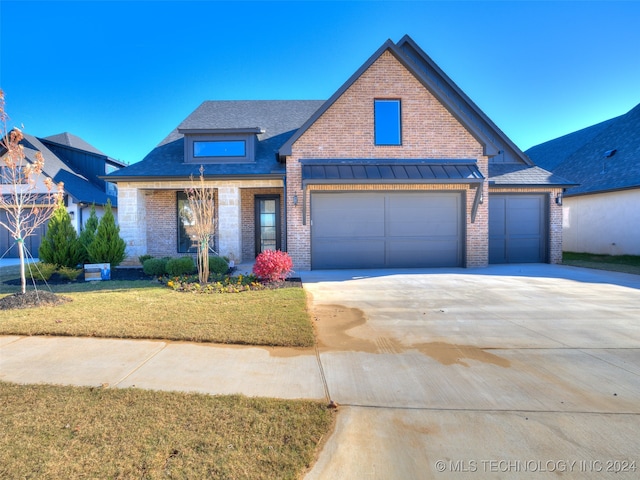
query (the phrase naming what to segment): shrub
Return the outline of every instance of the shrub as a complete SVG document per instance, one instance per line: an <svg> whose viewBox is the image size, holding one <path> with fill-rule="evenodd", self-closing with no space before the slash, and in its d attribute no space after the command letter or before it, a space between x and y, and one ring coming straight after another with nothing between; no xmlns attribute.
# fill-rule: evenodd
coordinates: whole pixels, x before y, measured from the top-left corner
<svg viewBox="0 0 640 480"><path fill-rule="evenodd" d="M192 257L188 256L183 256L185 257L172 258L167 261L165 269L167 274L173 276L188 275L196 272L197 269L194 261Z"/></svg>
<svg viewBox="0 0 640 480"><path fill-rule="evenodd" d="M145 261L149 259L154 258L152 255L144 254L146 255L140 255L138 258L140 264L143 265Z"/></svg>
<svg viewBox="0 0 640 480"><path fill-rule="evenodd" d="M50 263L39 262L29 266L30 273L32 278L36 280L44 281L48 281L56 270L57 269L57 265Z"/></svg>
<svg viewBox="0 0 640 480"><path fill-rule="evenodd" d="M99 224L98 218L96 214L95 205L91 205L90 214L79 236L79 241L82 246L82 264L90 263L89 256L89 247L95 239L95 235Z"/></svg>
<svg viewBox="0 0 640 480"><path fill-rule="evenodd" d="M229 269L228 259L218 256L209 256L209 268L210 274L222 275L227 273Z"/></svg>
<svg viewBox="0 0 640 480"><path fill-rule="evenodd" d="M257 256L253 269L253 273L258 276L261 280L269 282L284 281L290 274L293 270L293 264L290 256L285 252L278 250L265 250Z"/></svg>
<svg viewBox="0 0 640 480"><path fill-rule="evenodd" d="M119 228L116 224L112 210L110 201L108 201L104 208L104 214L100 221L93 241L88 247L88 252L89 260L93 263L110 263L112 268L116 267L124 260L125 256L126 243L119 235Z"/></svg>
<svg viewBox="0 0 640 480"><path fill-rule="evenodd" d="M75 229L71 223L70 217L66 208L62 202L59 202L54 211L48 225L47 231L40 245L38 254L43 263L47 263L74 268L83 261L83 249L80 243Z"/></svg>
<svg viewBox="0 0 640 480"><path fill-rule="evenodd" d="M78 269L66 267L62 267L57 270L57 272L61 277L66 279L70 281L75 281L82 271L82 269Z"/></svg>
<svg viewBox="0 0 640 480"><path fill-rule="evenodd" d="M167 263L169 260L168 256L163 258L153 258L146 260L143 264L143 270L145 274L149 275L158 276L158 277L166 274L166 269Z"/></svg>

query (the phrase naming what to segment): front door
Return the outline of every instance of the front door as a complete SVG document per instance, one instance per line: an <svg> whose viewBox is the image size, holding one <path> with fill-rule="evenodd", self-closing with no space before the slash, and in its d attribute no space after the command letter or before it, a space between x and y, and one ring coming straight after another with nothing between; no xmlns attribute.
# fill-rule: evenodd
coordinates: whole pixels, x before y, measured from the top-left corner
<svg viewBox="0 0 640 480"><path fill-rule="evenodd" d="M255 252L256 256L260 253L266 250L280 250L280 197L276 195L268 196L255 196L255 214L256 250Z"/></svg>

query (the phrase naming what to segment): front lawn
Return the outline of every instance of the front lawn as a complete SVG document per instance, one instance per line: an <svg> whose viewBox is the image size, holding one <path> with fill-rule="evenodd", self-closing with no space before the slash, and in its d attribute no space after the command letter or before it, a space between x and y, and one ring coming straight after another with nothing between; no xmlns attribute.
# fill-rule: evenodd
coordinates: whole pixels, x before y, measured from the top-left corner
<svg viewBox="0 0 640 480"><path fill-rule="evenodd" d="M335 415L320 402L249 398L241 396L212 396L197 394L146 391L135 389L110 389L37 385L24 386L0 382L0 478L185 478L298 479L314 461L317 449L332 427Z"/></svg>
<svg viewBox="0 0 640 480"><path fill-rule="evenodd" d="M615 256L584 253L568 252L563 252L563 264L567 265L613 271L636 274L640 274L640 256L626 255Z"/></svg>
<svg viewBox="0 0 640 480"><path fill-rule="evenodd" d="M0 318L0 335L54 335L160 339L218 343L302 347L314 345L313 329L306 308L306 298L302 288L288 288L230 293L205 294L176 292L156 282L142 281L107 281L53 286L55 293L70 297L74 301L53 307L4 310ZM16 286L9 290L3 284L2 292L16 292Z"/></svg>

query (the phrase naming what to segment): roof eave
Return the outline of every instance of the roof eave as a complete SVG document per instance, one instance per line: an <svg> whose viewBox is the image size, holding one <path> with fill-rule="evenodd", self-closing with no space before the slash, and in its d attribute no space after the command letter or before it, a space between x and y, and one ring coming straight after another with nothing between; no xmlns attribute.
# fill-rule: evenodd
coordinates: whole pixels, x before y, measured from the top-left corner
<svg viewBox="0 0 640 480"><path fill-rule="evenodd" d="M99 176L98 178L112 183L125 182L139 183L152 181L155 182L164 182L189 180L190 176L185 175L179 176L174 175L168 176L160 176L147 175L143 176ZM226 181L249 180L280 179L284 179L285 173L254 174L248 174L204 175L204 180L219 180Z"/></svg>

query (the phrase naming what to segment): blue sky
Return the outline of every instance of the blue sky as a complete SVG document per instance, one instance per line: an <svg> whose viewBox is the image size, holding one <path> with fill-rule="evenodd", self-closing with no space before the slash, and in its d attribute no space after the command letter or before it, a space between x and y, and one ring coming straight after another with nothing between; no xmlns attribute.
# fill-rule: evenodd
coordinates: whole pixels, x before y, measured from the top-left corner
<svg viewBox="0 0 640 480"><path fill-rule="evenodd" d="M522 149L627 112L640 101L640 2L563 2L477 1L455 2L399 1L314 2L106 1L0 1L0 87L5 91L7 110L14 125L23 124L26 132L42 137L67 131L76 134L110 156L131 163L139 161L204 100L233 99L327 99L388 39L396 41L408 33L501 129Z"/></svg>

